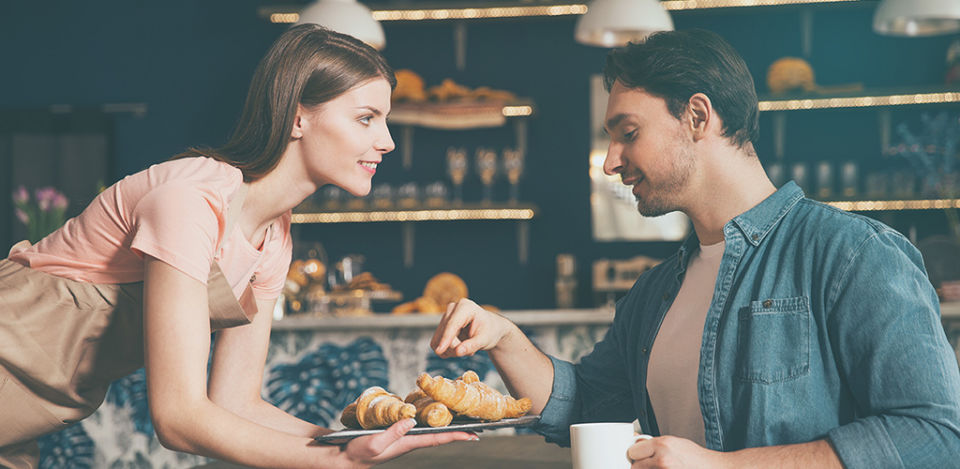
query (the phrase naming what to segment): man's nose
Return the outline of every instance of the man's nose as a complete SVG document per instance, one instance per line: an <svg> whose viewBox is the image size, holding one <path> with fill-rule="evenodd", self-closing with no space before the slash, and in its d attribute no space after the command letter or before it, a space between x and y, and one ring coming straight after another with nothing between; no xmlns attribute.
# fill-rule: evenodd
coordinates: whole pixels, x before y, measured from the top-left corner
<svg viewBox="0 0 960 469"><path fill-rule="evenodd" d="M603 169L605 174L610 175L618 174L622 172L623 168L621 157L622 153L622 146L618 144L611 142L608 147L607 154L604 160Z"/></svg>

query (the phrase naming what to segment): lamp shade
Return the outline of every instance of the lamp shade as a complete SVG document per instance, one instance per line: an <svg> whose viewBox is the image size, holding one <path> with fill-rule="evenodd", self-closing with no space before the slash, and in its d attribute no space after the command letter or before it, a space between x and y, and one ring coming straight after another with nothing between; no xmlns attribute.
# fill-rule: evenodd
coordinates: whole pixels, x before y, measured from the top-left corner
<svg viewBox="0 0 960 469"><path fill-rule="evenodd" d="M605 47L615 47L639 40L656 31L665 31L674 29L671 17L658 0L594 0L588 7L588 11L577 20L575 31L575 39L583 44Z"/></svg>
<svg viewBox="0 0 960 469"><path fill-rule="evenodd" d="M880 34L902 36L923 36L953 33L960 31L960 0L883 0L876 9L873 24L874 31Z"/></svg>
<svg viewBox="0 0 960 469"><path fill-rule="evenodd" d="M379 50L385 46L385 38L382 26L374 19L370 10L355 0L319 0L307 6L300 14L297 24L308 23L315 23L335 31L352 36Z"/></svg>

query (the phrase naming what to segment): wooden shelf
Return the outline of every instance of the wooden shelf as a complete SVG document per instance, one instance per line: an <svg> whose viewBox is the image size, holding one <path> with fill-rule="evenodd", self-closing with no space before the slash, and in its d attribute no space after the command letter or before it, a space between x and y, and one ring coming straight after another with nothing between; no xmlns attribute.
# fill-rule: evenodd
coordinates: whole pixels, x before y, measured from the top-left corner
<svg viewBox="0 0 960 469"><path fill-rule="evenodd" d="M388 120L390 124L449 130L457 130L498 127L504 126L509 118L520 117L528 117L533 115L535 109L531 100L519 100L511 102L488 102L480 100L474 101L459 101L439 103L433 102L398 102L393 105Z"/></svg>

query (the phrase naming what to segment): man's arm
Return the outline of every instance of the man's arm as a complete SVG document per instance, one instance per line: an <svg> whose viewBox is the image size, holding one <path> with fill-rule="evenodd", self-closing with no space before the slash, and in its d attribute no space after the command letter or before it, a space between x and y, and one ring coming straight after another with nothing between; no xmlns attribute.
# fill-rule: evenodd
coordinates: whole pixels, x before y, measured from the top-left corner
<svg viewBox="0 0 960 469"><path fill-rule="evenodd" d="M440 357L459 357L471 355L481 350L486 350L512 395L530 398L532 402L531 414L540 414L550 397L554 374L552 361L537 348L516 325L501 315L484 310L468 299L464 299L450 304L431 341L431 346Z"/></svg>
<svg viewBox="0 0 960 469"><path fill-rule="evenodd" d="M843 469L842 465L830 444L825 440L799 444L753 448L725 453L706 449L687 439L667 436L646 440L641 440L629 448L627 455L632 463L631 469L667 469L696 468L735 469L765 468L796 469L816 468L821 469Z"/></svg>

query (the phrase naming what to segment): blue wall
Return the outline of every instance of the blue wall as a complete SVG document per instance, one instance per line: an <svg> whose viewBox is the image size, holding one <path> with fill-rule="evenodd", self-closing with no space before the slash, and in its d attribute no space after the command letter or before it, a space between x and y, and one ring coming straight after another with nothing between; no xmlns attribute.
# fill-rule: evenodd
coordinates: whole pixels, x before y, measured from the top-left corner
<svg viewBox="0 0 960 469"><path fill-rule="evenodd" d="M425 281L437 271L453 271L463 276L476 300L509 309L553 307L554 256L562 252L575 253L580 269L580 303L589 304L589 264L595 259L670 255L676 243L594 243L591 238L588 168L588 77L601 70L606 50L576 44L572 39L575 17L468 22L466 71L455 70L452 23L386 23L386 56L394 67L415 69L431 86L448 77L471 87L484 85L511 90L536 101L538 114L529 121L527 170L520 190L524 199L538 205L542 212L531 224L530 263L518 265L515 226L510 223L427 223L416 225L415 267L403 269L399 224L299 226L300 239L321 241L331 257L352 253L364 254L370 271L412 298L418 296ZM115 0L96 2L7 2L0 18L0 109L29 109L61 104L92 108L106 103L146 102L147 116L116 115L116 178L161 161L191 145L223 143L240 109L255 64L284 26L268 24L255 13L262 2L247 0L136 2ZM861 82L868 87L935 85L943 82L947 44L957 36L906 39L878 36L869 29L875 2L815 8L811 62L821 85ZM800 7L676 12L673 16L677 28L704 27L722 34L744 55L762 93L767 66L778 57L802 55ZM799 112L790 116L788 160L855 159L878 162L880 150L875 110ZM416 130L413 169L404 171L398 154L381 165L376 182L402 183L444 180L444 149L450 145L502 148L513 143L512 128L463 132ZM765 162L772 154L770 116L762 116L759 151ZM479 187L474 181L466 186L467 197L479 198ZM916 119L917 110L903 110L893 120ZM923 222L935 232L937 223Z"/></svg>

